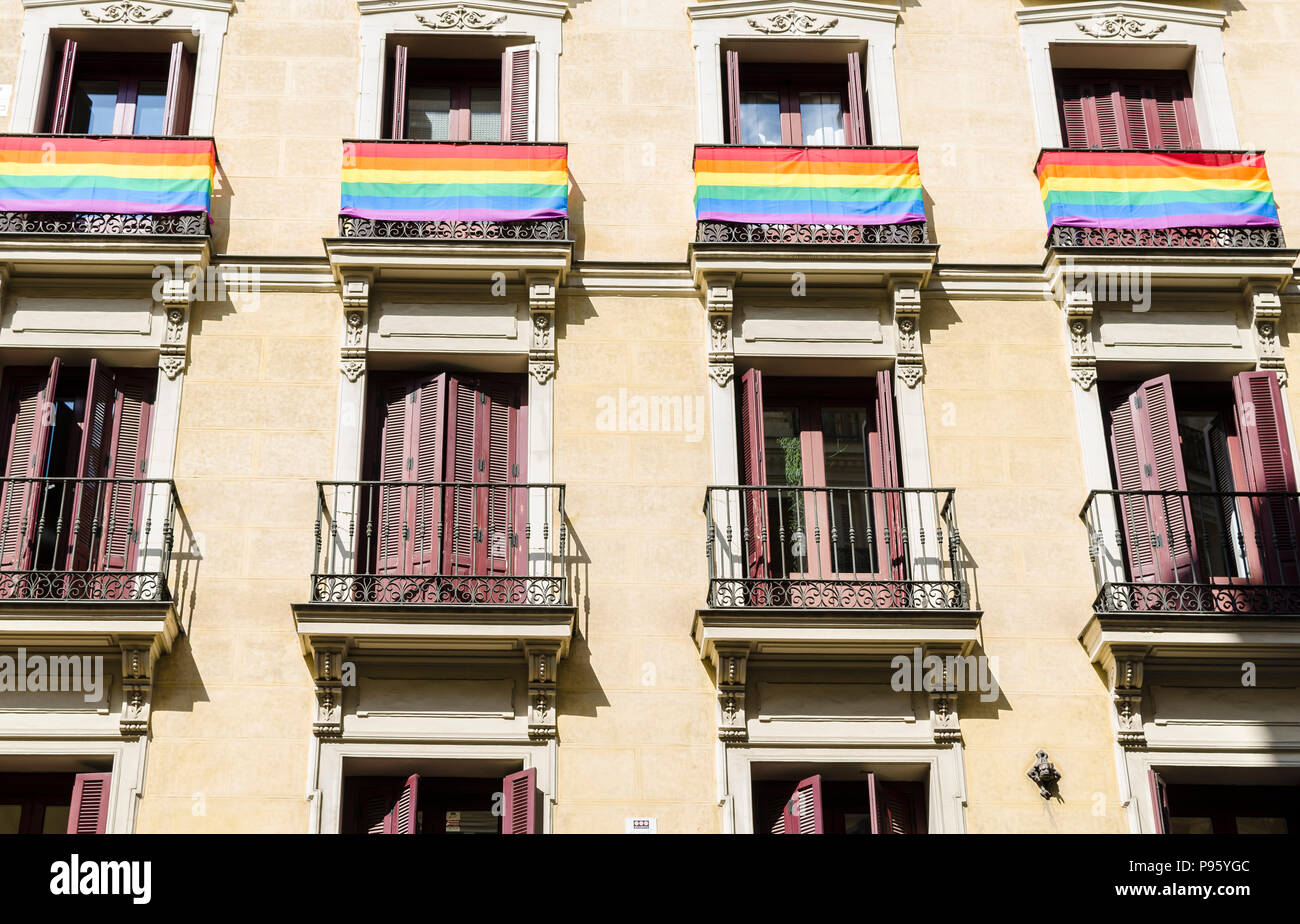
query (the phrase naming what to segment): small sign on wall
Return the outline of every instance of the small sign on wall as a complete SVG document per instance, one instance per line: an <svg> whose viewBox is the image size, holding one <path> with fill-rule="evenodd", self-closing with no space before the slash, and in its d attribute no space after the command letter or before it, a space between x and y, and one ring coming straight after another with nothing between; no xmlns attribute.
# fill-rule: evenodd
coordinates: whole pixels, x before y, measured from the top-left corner
<svg viewBox="0 0 1300 924"><path fill-rule="evenodd" d="M625 818L625 833L632 834L653 834L657 833L657 826L656 819L652 817Z"/></svg>

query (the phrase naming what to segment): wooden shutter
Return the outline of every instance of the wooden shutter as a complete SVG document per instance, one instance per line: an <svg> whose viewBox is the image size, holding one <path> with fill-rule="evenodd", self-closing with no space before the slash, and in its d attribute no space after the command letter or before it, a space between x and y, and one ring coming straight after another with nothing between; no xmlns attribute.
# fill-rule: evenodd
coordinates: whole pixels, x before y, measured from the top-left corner
<svg viewBox="0 0 1300 924"><path fill-rule="evenodd" d="M375 478L381 484L367 492L378 497L365 497L367 507L373 511L374 533L369 543L371 548L363 551L367 558L373 553L375 574L405 574L405 554L409 533L406 490L399 484L408 480L407 411L410 391L405 381L380 386L376 391L375 402L376 429L372 462Z"/></svg>
<svg viewBox="0 0 1300 924"><path fill-rule="evenodd" d="M504 800L502 830L502 834L540 834L540 795L536 783L536 769L529 769L508 775L503 779L503 792Z"/></svg>
<svg viewBox="0 0 1300 924"><path fill-rule="evenodd" d="M850 145L865 145L870 142L867 130L866 103L863 85L861 59L860 52L848 52L847 61L848 68L846 142Z"/></svg>
<svg viewBox="0 0 1300 924"><path fill-rule="evenodd" d="M907 570L903 495L898 490L901 486L895 419L895 408L892 387L892 374L888 369L876 373L874 402L875 418L875 432L872 439L874 487L890 489L887 493L877 494L875 507L877 542L881 573L893 580L905 580Z"/></svg>
<svg viewBox="0 0 1300 924"><path fill-rule="evenodd" d="M1170 377L1166 375L1143 383L1112 411L1111 427L1112 454L1119 491L1187 492ZM1120 499L1132 582L1194 582L1196 554L1190 506L1186 495L1154 495L1124 494Z"/></svg>
<svg viewBox="0 0 1300 924"><path fill-rule="evenodd" d="M1254 527L1245 529L1247 541L1256 545L1263 572L1263 582L1288 584L1300 581L1300 558L1297 554L1296 534L1300 527L1300 513L1295 500L1296 480L1282 395L1275 371L1241 373L1233 378L1236 422L1241 444L1247 490L1275 495L1265 498L1251 498L1248 506Z"/></svg>
<svg viewBox="0 0 1300 924"><path fill-rule="evenodd" d="M53 407L47 404L47 393L52 398L57 379L58 359L48 373L9 373L5 376L7 457L4 473L7 479L21 479L5 482L0 503L0 568L7 570L24 570L31 567L32 546L36 529L37 501L41 493L39 483L21 480L44 476L46 450L48 443L48 419L53 415Z"/></svg>
<svg viewBox="0 0 1300 924"><path fill-rule="evenodd" d="M171 49L162 133L166 135L183 135L188 134L192 96L194 71L192 55L186 50L183 42L178 41L172 44Z"/></svg>
<svg viewBox="0 0 1300 924"><path fill-rule="evenodd" d="M92 358L89 372L87 392L83 414L81 447L78 459L72 514L72 527L68 540L66 569L73 571L89 570L101 539L106 533L105 509L102 501L108 492L108 485L93 480L107 477L107 467L114 430L114 413L117 402L117 391L111 370Z"/></svg>
<svg viewBox="0 0 1300 924"><path fill-rule="evenodd" d="M881 782L877 784L876 807L877 816L874 833L887 834L919 834L918 814L911 788L903 785Z"/></svg>
<svg viewBox="0 0 1300 924"><path fill-rule="evenodd" d="M739 399L741 440L741 480L746 486L767 486L764 425L763 414L762 373L757 369L749 369L742 374ZM769 576L769 567L772 560L771 537L767 535L769 518L766 492L760 491L744 492L747 573L749 578L765 578Z"/></svg>
<svg viewBox="0 0 1300 924"><path fill-rule="evenodd" d="M728 128L727 140L729 144L742 144L740 112L740 65L739 52L729 49L726 53L727 115L728 121Z"/></svg>
<svg viewBox="0 0 1300 924"><path fill-rule="evenodd" d="M870 833L874 835L881 833L879 789L876 777L874 772L868 772L867 776L868 798L868 805L870 824Z"/></svg>
<svg viewBox="0 0 1300 924"><path fill-rule="evenodd" d="M819 775L815 775L799 782L786 806L783 817L784 834L824 834L824 826L821 796L821 779Z"/></svg>
<svg viewBox="0 0 1300 924"><path fill-rule="evenodd" d="M1165 783L1159 773L1154 770L1149 770L1149 778L1152 796L1154 822L1155 826L1154 833L1159 834L1169 834L1169 815L1167 789Z"/></svg>
<svg viewBox="0 0 1300 924"><path fill-rule="evenodd" d="M391 84L391 113L390 138L396 140L405 139L407 95L407 72L408 50L406 46L397 45L394 50L393 72Z"/></svg>
<svg viewBox="0 0 1300 924"><path fill-rule="evenodd" d="M61 60L54 88L51 111L50 131L55 134L65 133L67 129L77 50L77 43L70 39L64 41Z"/></svg>
<svg viewBox="0 0 1300 924"><path fill-rule="evenodd" d="M475 453L486 461L485 480L497 486L488 489L482 505L486 519L483 556L487 573L522 573L525 549L524 526L527 517L524 491L508 487L522 481L523 465L520 451L521 405L519 384L500 380L487 380L480 383L487 400L480 405L483 413L478 435L480 446Z"/></svg>
<svg viewBox="0 0 1300 924"><path fill-rule="evenodd" d="M473 381L451 376L448 387L447 458L445 469L447 479L456 485L448 494L444 515L444 546L447 563L445 569L449 574L474 574L476 559L476 533L482 516L477 504L481 499L479 493L469 486L476 480L477 457L478 404L481 396Z"/></svg>
<svg viewBox="0 0 1300 924"><path fill-rule="evenodd" d="M386 834L418 834L418 775L412 775L406 780L386 822Z"/></svg>
<svg viewBox="0 0 1300 924"><path fill-rule="evenodd" d="M357 789L357 811L361 823L359 827L369 834L386 834L390 815L397 798L396 781L368 779L360 783Z"/></svg>
<svg viewBox="0 0 1300 924"><path fill-rule="evenodd" d="M443 481L443 464L445 456L444 436L446 412L447 374L441 373L415 381L411 386L406 434L407 479L424 483L411 488L407 498L410 537L408 559L409 573L425 575L438 572L441 549L439 530L444 497L443 488L433 483Z"/></svg>
<svg viewBox="0 0 1300 924"><path fill-rule="evenodd" d="M73 789L67 834L105 834L107 829L107 820L112 773L83 773L76 775Z"/></svg>
<svg viewBox="0 0 1300 924"><path fill-rule="evenodd" d="M1176 73L1150 74L1099 71L1091 72L1058 72L1057 87L1063 144L1070 148L1113 149L1184 149L1199 147L1194 105L1185 75Z"/></svg>
<svg viewBox="0 0 1300 924"><path fill-rule="evenodd" d="M507 47L503 52L502 77L502 123L501 138L505 141L523 142L536 140L537 44Z"/></svg>
<svg viewBox="0 0 1300 924"><path fill-rule="evenodd" d="M150 373L142 371L119 371L114 374L117 395L106 472L115 481L108 486L103 544L103 563L100 570L129 571L134 569L142 530L142 516L148 487L131 480L145 477L155 379Z"/></svg>

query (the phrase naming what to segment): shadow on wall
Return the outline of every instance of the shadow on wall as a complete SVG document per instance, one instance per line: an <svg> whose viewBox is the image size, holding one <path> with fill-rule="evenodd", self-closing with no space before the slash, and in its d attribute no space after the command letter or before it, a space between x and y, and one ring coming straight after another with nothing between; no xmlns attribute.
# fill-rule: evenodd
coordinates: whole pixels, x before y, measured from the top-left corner
<svg viewBox="0 0 1300 924"><path fill-rule="evenodd" d="M566 574L578 612L578 623L568 658L558 672L559 684L556 712L558 716L572 715L593 718L597 717L599 708L610 706L591 663L591 650L588 642L591 602L586 590L591 558L567 515L565 521L570 548Z"/></svg>

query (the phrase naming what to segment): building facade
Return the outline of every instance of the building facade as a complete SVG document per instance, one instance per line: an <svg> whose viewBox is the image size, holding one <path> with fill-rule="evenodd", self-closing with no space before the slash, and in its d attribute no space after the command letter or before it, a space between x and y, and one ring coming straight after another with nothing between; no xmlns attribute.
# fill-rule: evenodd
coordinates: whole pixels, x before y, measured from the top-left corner
<svg viewBox="0 0 1300 924"><path fill-rule="evenodd" d="M1295 831L1300 818L1300 514L1292 392L1297 252L1285 238L1300 194L1300 132L1289 110L1300 5L1286 1L688 0L4 0L0 5L0 441L0 831L151 832L1137 833Z"/></svg>

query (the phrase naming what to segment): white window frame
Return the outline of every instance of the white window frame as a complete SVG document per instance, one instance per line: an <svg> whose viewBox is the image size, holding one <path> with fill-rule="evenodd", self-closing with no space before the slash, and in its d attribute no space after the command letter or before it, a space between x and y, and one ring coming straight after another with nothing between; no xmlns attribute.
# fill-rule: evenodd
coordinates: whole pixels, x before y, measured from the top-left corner
<svg viewBox="0 0 1300 924"><path fill-rule="evenodd" d="M106 18L113 16L108 10L117 5L108 0L89 5L82 0L24 0L23 32L13 110L8 131L16 133L40 132L36 119L50 76L59 66L60 49L51 40L52 31L94 32L108 35L123 30L138 33L154 30L167 33L188 32L198 37L190 120L188 134L201 137L213 135L218 82L223 44L234 0L168 0L164 3L135 3L144 10L141 21L95 22L93 17Z"/></svg>
<svg viewBox="0 0 1300 924"><path fill-rule="evenodd" d="M727 0L723 2L697 2L688 6L696 55L700 143L725 144L723 105L724 98L722 44L729 41L770 39L821 42L866 41L865 80L873 145L897 146L902 144L894 64L896 32L901 10L900 2L856 3L809 0L796 4L797 11L815 17L814 31L771 34L750 23L751 19L764 26L769 17L787 13L793 8L789 0Z"/></svg>
<svg viewBox="0 0 1300 924"><path fill-rule="evenodd" d="M0 740L0 758L22 757L43 759L62 758L81 760L111 759L111 782L105 834L135 834L138 809L143 790L148 735L136 739L98 740L88 736L70 740L51 740L40 738L16 738ZM117 716L112 715L112 722L116 726Z"/></svg>
<svg viewBox="0 0 1300 924"><path fill-rule="evenodd" d="M1017 11L1021 40L1026 54L1037 134L1042 148L1063 147L1053 69L1053 49L1083 49L1096 54L1096 67L1124 66L1155 49L1173 53L1185 48L1191 60L1190 74L1201 146L1206 149L1236 149L1239 145L1228 85L1222 33L1228 16L1225 12L1129 0L1093 0L1086 2L1037 7ZM1087 32L1107 32L1099 26L1120 24L1116 17L1125 17L1139 35L1128 35L1121 27L1115 37L1097 37Z"/></svg>
<svg viewBox="0 0 1300 924"><path fill-rule="evenodd" d="M1300 769L1300 754L1293 752L1223 752L1196 750L1162 751L1132 750L1123 752L1121 764L1128 793L1127 809L1131 834L1152 834L1157 832L1156 811L1149 781L1149 771L1178 767L1247 769Z"/></svg>

